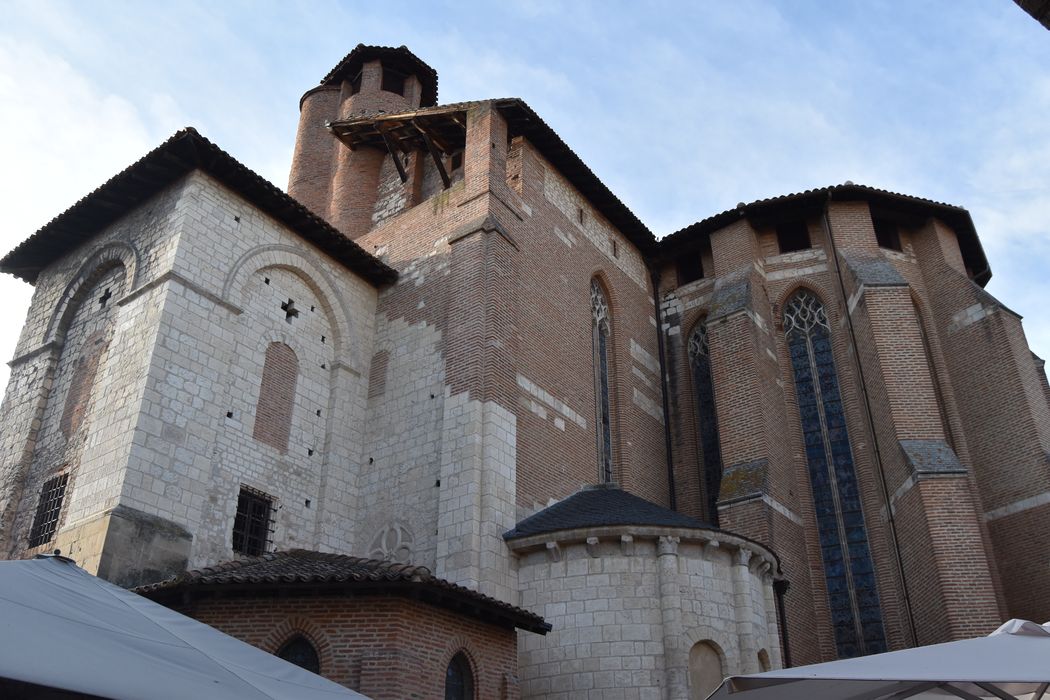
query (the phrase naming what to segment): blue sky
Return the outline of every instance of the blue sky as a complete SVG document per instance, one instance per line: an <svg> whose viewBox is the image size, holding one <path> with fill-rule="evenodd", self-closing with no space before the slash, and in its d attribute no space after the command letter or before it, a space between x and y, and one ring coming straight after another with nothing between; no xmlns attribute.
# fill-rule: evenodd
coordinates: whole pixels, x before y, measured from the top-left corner
<svg viewBox="0 0 1050 700"><path fill-rule="evenodd" d="M680 2L303 2L0 2L0 163L0 190L5 218L0 245L5 251L182 126L192 125L250 167L284 188L294 140L298 98L358 43L406 45L440 72L440 102L508 96L523 97L659 237L737 203L849 180L965 206L971 211L993 268L989 290L1023 317L1030 344L1044 358L1050 350L1050 33L1008 0L781 0L736 0ZM1 276L0 357L10 358L32 291L26 284Z"/></svg>

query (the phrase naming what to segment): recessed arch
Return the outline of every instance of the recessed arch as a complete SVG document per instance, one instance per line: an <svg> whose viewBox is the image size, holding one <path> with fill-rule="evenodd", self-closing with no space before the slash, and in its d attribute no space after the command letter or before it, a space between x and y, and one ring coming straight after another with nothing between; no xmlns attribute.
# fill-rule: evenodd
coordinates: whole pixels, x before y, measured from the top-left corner
<svg viewBox="0 0 1050 700"><path fill-rule="evenodd" d="M299 249L285 245L268 245L254 248L240 257L231 268L223 284L222 299L239 308L243 307L243 296L247 281L254 274L269 269L283 269L299 277L314 293L322 309L330 320L333 330L332 347L337 359L346 362L352 359L352 368L357 369L361 364L361 358L356 356L358 349L351 346L353 322L335 285L319 263Z"/></svg>
<svg viewBox="0 0 1050 700"><path fill-rule="evenodd" d="M690 700L705 700L721 683L725 676L725 656L721 649L710 638L693 643L690 648L688 666L689 692Z"/></svg>
<svg viewBox="0 0 1050 700"><path fill-rule="evenodd" d="M139 262L140 257L138 251L132 244L120 240L106 244L91 253L66 285L51 315L43 340L45 342L62 342L66 331L77 309L83 301L84 296L100 278L107 274L115 267L121 267L125 270L124 283L125 292L133 290L138 286Z"/></svg>

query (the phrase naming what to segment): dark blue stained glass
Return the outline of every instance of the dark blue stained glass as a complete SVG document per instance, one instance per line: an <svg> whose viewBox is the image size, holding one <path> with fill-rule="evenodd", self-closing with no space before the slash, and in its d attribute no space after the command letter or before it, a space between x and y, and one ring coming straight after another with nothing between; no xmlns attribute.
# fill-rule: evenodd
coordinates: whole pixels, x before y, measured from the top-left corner
<svg viewBox="0 0 1050 700"><path fill-rule="evenodd" d="M722 465L711 367L707 349L707 328L701 321L690 336L689 350L697 402L698 422L698 429L708 521L717 526L718 522L717 504L722 473Z"/></svg>
<svg viewBox="0 0 1050 700"><path fill-rule="evenodd" d="M860 607L860 617L862 625L864 625L866 630L870 628L873 624L877 623L881 625L881 610L877 607L868 606L868 607Z"/></svg>
<svg viewBox="0 0 1050 700"><path fill-rule="evenodd" d="M598 355L600 392L601 436L603 449L602 458L603 479L607 482L612 481L611 446L611 416L609 394L608 358L607 347L607 334L604 329L598 328Z"/></svg>
<svg viewBox="0 0 1050 700"><path fill-rule="evenodd" d="M876 654L885 653L888 649L887 645L886 645L883 632L882 638L878 640L873 640L866 642L867 654Z"/></svg>
<svg viewBox="0 0 1050 700"><path fill-rule="evenodd" d="M823 307L813 294L804 290L795 295L786 305L784 316L815 509L838 653L843 658L885 650L885 637L851 449L840 394L829 327ZM858 619L862 620L862 629L858 629Z"/></svg>
<svg viewBox="0 0 1050 700"><path fill-rule="evenodd" d="M832 622L836 630L843 629L845 634L847 634L849 639L852 639L852 626L854 623L854 618L852 609L849 605L849 601L847 599L844 606L840 606L831 610Z"/></svg>
<svg viewBox="0 0 1050 700"><path fill-rule="evenodd" d="M843 594L848 596L849 590L848 582L844 575L842 576L832 576L830 570L826 578L828 591L830 595Z"/></svg>
<svg viewBox="0 0 1050 700"><path fill-rule="evenodd" d="M864 557L860 558L854 558L850 560L850 565L855 577L857 577L863 574L873 574L873 567L870 557Z"/></svg>
<svg viewBox="0 0 1050 700"><path fill-rule="evenodd" d="M852 626L853 621L851 616L848 624L844 623L836 626L835 633L836 640L839 645L841 653L842 644L853 644L856 642L856 638L853 633Z"/></svg>

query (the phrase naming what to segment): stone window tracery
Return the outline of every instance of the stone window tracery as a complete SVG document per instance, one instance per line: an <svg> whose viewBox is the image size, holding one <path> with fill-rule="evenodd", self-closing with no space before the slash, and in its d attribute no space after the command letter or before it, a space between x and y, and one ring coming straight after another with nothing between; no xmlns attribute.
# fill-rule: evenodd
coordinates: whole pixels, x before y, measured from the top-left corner
<svg viewBox="0 0 1050 700"><path fill-rule="evenodd" d="M610 337L610 318L608 302L601 285L597 279L592 279L590 291L592 316L592 347L596 404L596 437L600 476L603 483L612 482L612 425L610 395L609 341Z"/></svg>
<svg viewBox="0 0 1050 700"><path fill-rule="evenodd" d="M845 658L887 651L879 600L848 432L840 395L825 307L811 291L801 290L790 299L784 310L784 328L789 348L817 522L830 610L838 655Z"/></svg>
<svg viewBox="0 0 1050 700"><path fill-rule="evenodd" d="M705 319L697 323L690 334L688 342L688 354L693 377L697 414L702 486L704 491L705 511L706 518L711 524L718 525L718 514L717 507L722 471L722 462L713 387L713 378L710 362L708 340L708 331Z"/></svg>

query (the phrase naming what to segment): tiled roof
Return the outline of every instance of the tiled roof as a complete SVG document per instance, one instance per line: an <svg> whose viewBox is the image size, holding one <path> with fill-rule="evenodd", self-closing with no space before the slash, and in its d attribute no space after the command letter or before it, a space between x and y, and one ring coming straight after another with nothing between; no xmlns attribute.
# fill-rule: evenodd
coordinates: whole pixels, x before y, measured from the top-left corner
<svg viewBox="0 0 1050 700"><path fill-rule="evenodd" d="M841 184L807 190L753 201L708 217L664 237L659 244L660 256L671 260L683 249L687 249L698 237L707 235L743 217L773 217L779 213L797 210L813 211L829 200L840 201L867 201L896 209L908 214L919 216L936 216L952 227L957 234L965 262L974 273L976 281L983 286L991 277L991 272L969 212L962 207L933 200L863 185L848 182Z"/></svg>
<svg viewBox="0 0 1050 700"><path fill-rule="evenodd" d="M504 534L504 539L508 540L565 530L626 525L683 528L716 529L711 525L648 501L611 485L588 486L578 492L519 522L516 527Z"/></svg>
<svg viewBox="0 0 1050 700"><path fill-rule="evenodd" d="M616 228L641 250L644 255L655 253L657 244L655 236L622 201L607 187L589 167L531 107L519 98L497 98L437 106L400 113L388 113L355 117L350 119L333 121L329 126L337 132L343 129L356 128L374 122L408 121L418 117L436 118L463 111L488 103L507 120L509 136L523 136ZM457 122L459 130L464 130L462 124Z"/></svg>
<svg viewBox="0 0 1050 700"><path fill-rule="evenodd" d="M185 128L57 216L0 260L0 271L13 274L33 284L42 269L77 247L159 191L193 170L202 170L351 270L377 285L396 281L397 272L367 252L293 198L242 164L192 128Z"/></svg>
<svg viewBox="0 0 1050 700"><path fill-rule="evenodd" d="M360 70L364 62L379 60L403 73L415 75L420 79L422 87L421 106L428 107L437 104L438 84L438 76L435 70L416 56L405 46L395 47L371 46L359 44L346 56L320 81L320 85L337 85L344 80L353 78Z"/></svg>
<svg viewBox="0 0 1050 700"><path fill-rule="evenodd" d="M225 562L211 567L189 571L167 580L138 587L135 592L150 598L159 600L220 590L248 593L279 589L283 592L323 589L328 592L351 594L383 593L402 594L501 624L545 634L551 627L538 615L467 588L436 577L426 567L297 549L264 554L257 557Z"/></svg>

